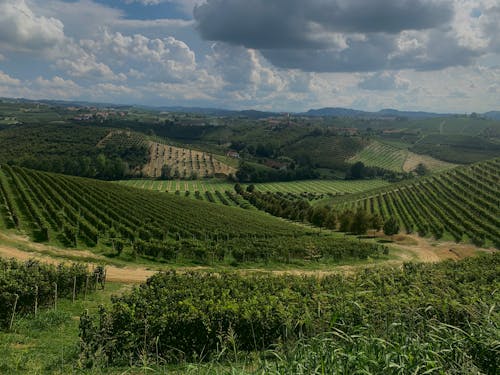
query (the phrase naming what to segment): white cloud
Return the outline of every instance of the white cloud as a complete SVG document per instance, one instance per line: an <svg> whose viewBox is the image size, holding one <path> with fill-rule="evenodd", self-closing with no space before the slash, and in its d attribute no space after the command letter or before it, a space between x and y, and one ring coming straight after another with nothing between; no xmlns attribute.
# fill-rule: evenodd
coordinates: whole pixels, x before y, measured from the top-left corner
<svg viewBox="0 0 500 375"><path fill-rule="evenodd" d="M64 40L64 26L61 21L53 17L37 16L28 5L25 0L0 0L0 46L8 50L23 51L41 50L52 47Z"/></svg>
<svg viewBox="0 0 500 375"><path fill-rule="evenodd" d="M378 91L395 90L408 89L410 82L407 80L402 78L399 74L392 72L383 72L367 75L363 80L359 82L358 87L365 90L380 90Z"/></svg>
<svg viewBox="0 0 500 375"><path fill-rule="evenodd" d="M74 77L95 80L105 79L106 80L125 80L126 76L122 74L115 74L108 65L98 61L94 55L77 46L72 46L71 51L71 56L67 58L58 58L55 64L57 68L62 70L67 74Z"/></svg>
<svg viewBox="0 0 500 375"><path fill-rule="evenodd" d="M13 86L19 86L21 83L22 82L18 79L12 77L0 70L0 85Z"/></svg>
<svg viewBox="0 0 500 375"><path fill-rule="evenodd" d="M106 30L100 39L82 41L82 48L87 51L91 51L103 61L112 66L114 65L119 69L121 64L123 69L132 72L131 78L136 78L139 71L151 80L166 82L177 82L193 78L197 74L197 66L195 53L183 42L172 37L158 38L151 39L141 34L125 35L119 32L112 33Z"/></svg>
<svg viewBox="0 0 500 375"><path fill-rule="evenodd" d="M77 39L99 35L102 31L103 26L111 24L124 17L124 12L114 7L110 7L90 0L81 0L69 2L58 0L31 0L33 4L32 8L36 13L46 17L51 17L56 18L64 24L64 29L65 35Z"/></svg>

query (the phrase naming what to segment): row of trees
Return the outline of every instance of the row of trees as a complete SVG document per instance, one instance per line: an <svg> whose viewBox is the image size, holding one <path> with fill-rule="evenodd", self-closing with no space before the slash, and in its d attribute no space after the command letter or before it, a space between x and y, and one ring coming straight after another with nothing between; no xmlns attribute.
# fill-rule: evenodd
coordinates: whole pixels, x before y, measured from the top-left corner
<svg viewBox="0 0 500 375"><path fill-rule="evenodd" d="M291 198L281 193L264 193L256 191L254 185L249 185L245 190L239 184L235 184L235 191L257 208L273 215L291 220L306 222L318 227L361 235L365 234L370 230L377 232L383 229L386 235L393 235L398 233L400 229L399 223L397 219L393 217L388 218L384 221L381 215L377 213L372 214L363 209L337 211L328 206L320 206L312 207L306 199L296 198Z"/></svg>

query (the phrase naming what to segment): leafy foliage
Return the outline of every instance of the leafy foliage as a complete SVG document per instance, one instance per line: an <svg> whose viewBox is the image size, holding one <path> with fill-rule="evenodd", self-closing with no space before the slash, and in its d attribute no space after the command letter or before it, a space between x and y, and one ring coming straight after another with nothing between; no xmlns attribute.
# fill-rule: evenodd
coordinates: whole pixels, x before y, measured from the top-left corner
<svg viewBox="0 0 500 375"><path fill-rule="evenodd" d="M75 290L76 296L83 294L86 288L90 291L95 289L97 280L85 265L73 264L69 266L60 265L56 267L31 260L24 263L0 258L0 307L0 328L7 328L14 311L16 315L24 315L35 312L36 306L41 308L53 305L56 296L55 289L57 284L57 297L62 298L70 298Z"/></svg>
<svg viewBox="0 0 500 375"><path fill-rule="evenodd" d="M42 170L80 176L104 179L119 179L129 175L138 166L147 162L148 148L143 144L122 144L115 142L108 142L99 147L98 142L110 132L106 128L95 126L85 126L58 124L56 125L28 125L16 126L0 132L0 162Z"/></svg>
<svg viewBox="0 0 500 375"><path fill-rule="evenodd" d="M39 172L17 167L2 166L0 170L0 209L4 221L30 232L36 241L56 240L67 246L106 246L120 253L126 252L159 260L185 259L198 262L243 261L289 261L295 258L304 259L307 255L306 248L310 245L317 247L322 256L336 260L351 258L355 259L378 255L381 250L374 244L360 244L351 240L334 238L254 211L214 205L192 199L156 192L144 191L99 181ZM205 195L207 200L215 200L214 195L208 190Z"/></svg>
<svg viewBox="0 0 500 375"><path fill-rule="evenodd" d="M109 364L131 363L141 358L167 362L208 360L229 344L237 351L249 351L267 349L278 343L283 344L285 357L278 351L273 367L292 370L304 365L307 373L317 371L314 364L324 358L324 371L332 374L334 369L360 369L359 365L348 358L354 357L367 358L366 366L376 372L398 373L391 368L392 361L413 369L428 370L438 368L445 372L452 370L474 369L492 375L498 368L499 297L495 292L499 286L500 253L459 261L435 264L405 264L402 269L370 269L353 276L328 276L320 279L313 277L195 273L180 274L169 272L154 276L145 284L124 296L114 299L111 309L100 309L97 321L86 313L81 317L80 334L82 342L82 359L91 366L97 355L104 356ZM449 341L462 351L460 359L446 347L446 337L458 335L463 339ZM287 353L287 344L301 338L302 346ZM310 338L329 331L332 342L322 336ZM413 338L421 347L421 355L411 343ZM321 345L337 348L334 352ZM440 354L432 354L431 346ZM440 332L446 335L439 339Z"/></svg>
<svg viewBox="0 0 500 375"><path fill-rule="evenodd" d="M335 198L333 205L337 210L354 209L361 207L372 213L378 213L386 220L392 216L401 223L407 233L417 232L422 236L431 235L438 239L446 233L450 235L458 242L462 240L467 236L472 242L480 246L486 245L486 241L500 248L500 159L493 159L466 167L460 167L440 174L419 179L415 181L391 187L346 197Z"/></svg>

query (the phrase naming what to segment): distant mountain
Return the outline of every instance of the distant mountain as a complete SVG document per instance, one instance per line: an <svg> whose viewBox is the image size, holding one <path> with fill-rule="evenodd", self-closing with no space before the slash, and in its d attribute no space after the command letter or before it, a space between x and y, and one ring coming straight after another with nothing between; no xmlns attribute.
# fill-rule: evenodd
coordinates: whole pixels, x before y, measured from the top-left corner
<svg viewBox="0 0 500 375"><path fill-rule="evenodd" d="M500 111L491 111L483 114L483 116L489 119L498 120L500 120Z"/></svg>
<svg viewBox="0 0 500 375"><path fill-rule="evenodd" d="M377 112L370 112L345 108L322 108L320 109L312 109L300 115L304 116L317 117L337 117L360 118L373 118L394 117L415 119L419 119L443 117L448 117L454 114L444 114L427 112L405 111L401 111L393 109L383 109Z"/></svg>

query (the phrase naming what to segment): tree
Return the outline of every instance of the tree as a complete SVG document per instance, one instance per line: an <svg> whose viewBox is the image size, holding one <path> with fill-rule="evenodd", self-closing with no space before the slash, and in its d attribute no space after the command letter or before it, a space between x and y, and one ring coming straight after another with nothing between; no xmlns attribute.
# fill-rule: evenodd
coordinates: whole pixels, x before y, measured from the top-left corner
<svg viewBox="0 0 500 375"><path fill-rule="evenodd" d="M400 228L399 223L394 217L390 217L384 224L383 229L385 235L391 236L391 240L393 235L399 233Z"/></svg>
<svg viewBox="0 0 500 375"><path fill-rule="evenodd" d="M165 164L164 164L161 169L161 179L166 180L170 179L171 177L171 173L172 169L169 165Z"/></svg>
<svg viewBox="0 0 500 375"><path fill-rule="evenodd" d="M313 210L313 212L311 216L311 223L314 225L319 227L323 227L327 216L329 212L327 208L323 207L321 207Z"/></svg>
<svg viewBox="0 0 500 375"><path fill-rule="evenodd" d="M327 215L323 224L324 224L325 227L329 229L335 230L337 225L337 216L335 211L331 210L330 211Z"/></svg>
<svg viewBox="0 0 500 375"><path fill-rule="evenodd" d="M351 180L352 179L363 179L365 176L365 167L364 163L360 162L356 162L356 163L352 165L350 169L348 174Z"/></svg>
<svg viewBox="0 0 500 375"><path fill-rule="evenodd" d="M429 170L428 169L423 163L419 163L414 170L414 171L417 175L422 176L429 174Z"/></svg>
<svg viewBox="0 0 500 375"><path fill-rule="evenodd" d="M341 212L343 213L339 216L339 221L340 225L339 226L339 230L342 232L350 232L351 230L352 223L353 217L353 212L348 210L348 211Z"/></svg>
<svg viewBox="0 0 500 375"><path fill-rule="evenodd" d="M368 214L365 210L361 209L358 209L355 214L352 220L351 227L351 231L355 234L359 235L366 234L367 231L369 227L370 222L370 218Z"/></svg>
<svg viewBox="0 0 500 375"><path fill-rule="evenodd" d="M381 230L384 224L382 217L377 213L373 214L375 215L372 215L370 223L370 227L376 231L374 232L377 232Z"/></svg>

